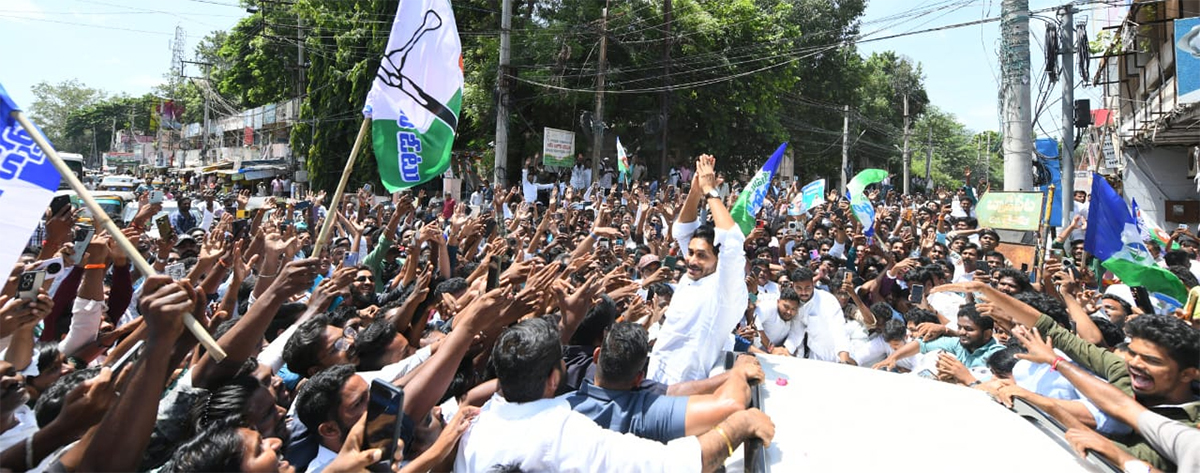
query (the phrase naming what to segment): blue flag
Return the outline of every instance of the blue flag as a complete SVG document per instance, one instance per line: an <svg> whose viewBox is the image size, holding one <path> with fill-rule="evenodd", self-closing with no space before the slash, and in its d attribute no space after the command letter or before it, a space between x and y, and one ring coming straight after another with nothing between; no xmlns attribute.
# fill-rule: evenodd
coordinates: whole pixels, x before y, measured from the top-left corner
<svg viewBox="0 0 1200 473"><path fill-rule="evenodd" d="M1181 307L1187 295L1187 288L1173 273L1157 265L1144 244L1137 221L1124 201L1102 176L1094 173L1091 191L1091 199L1083 248L1101 261L1102 265L1120 279L1122 283L1132 287L1139 286L1144 287L1154 300L1156 306L1168 310L1174 307Z"/></svg>
<svg viewBox="0 0 1200 473"><path fill-rule="evenodd" d="M0 242L0 267L12 268L27 244L31 235L44 215L48 205L59 185L61 177L51 161L13 117L12 113L21 109L11 100L4 88L0 84L0 209L4 209L4 218L0 220L0 233L5 236Z"/></svg>
<svg viewBox="0 0 1200 473"><path fill-rule="evenodd" d="M750 181L739 196L730 212L731 216L741 229L744 235L748 235L755 227L756 216L761 208L769 190L772 181L781 161L787 146L786 142L781 144L768 160Z"/></svg>

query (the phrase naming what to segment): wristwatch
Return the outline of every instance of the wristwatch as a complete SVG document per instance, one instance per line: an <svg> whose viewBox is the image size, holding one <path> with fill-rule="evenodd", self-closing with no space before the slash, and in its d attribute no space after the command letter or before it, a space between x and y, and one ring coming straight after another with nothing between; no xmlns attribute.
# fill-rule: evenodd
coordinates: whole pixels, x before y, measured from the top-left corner
<svg viewBox="0 0 1200 473"><path fill-rule="evenodd" d="M717 199L721 199L721 197L719 193L714 189L705 193L706 199L716 198Z"/></svg>

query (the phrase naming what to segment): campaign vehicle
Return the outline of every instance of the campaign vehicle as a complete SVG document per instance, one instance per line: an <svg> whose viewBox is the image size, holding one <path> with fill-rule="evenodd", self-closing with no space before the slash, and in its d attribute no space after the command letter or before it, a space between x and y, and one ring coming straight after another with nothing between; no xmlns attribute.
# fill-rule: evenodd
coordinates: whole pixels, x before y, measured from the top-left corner
<svg viewBox="0 0 1200 473"><path fill-rule="evenodd" d="M982 391L907 375L826 362L771 355L757 355L767 379L754 388L754 401L775 423L775 436L770 446L763 449L760 442L750 442L726 461L727 472L861 471L986 472L1046 471L1061 472L1118 472L1122 470L1092 454L1085 460L1074 454L1066 440L1064 427L1035 407L1017 399L1013 410L1003 407Z"/></svg>

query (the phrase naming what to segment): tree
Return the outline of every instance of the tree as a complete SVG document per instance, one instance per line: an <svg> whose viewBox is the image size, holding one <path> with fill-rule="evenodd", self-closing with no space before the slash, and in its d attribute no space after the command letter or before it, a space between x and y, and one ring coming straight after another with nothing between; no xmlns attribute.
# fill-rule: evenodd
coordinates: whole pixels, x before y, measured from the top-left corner
<svg viewBox="0 0 1200 473"><path fill-rule="evenodd" d="M140 97L120 96L108 98L71 111L66 118L63 132L78 142L76 150L87 151L96 155L109 149L113 140L112 129L123 130L133 129L141 133L152 132L150 110L161 101L153 94L146 94ZM134 122L130 124L131 112Z"/></svg>
<svg viewBox="0 0 1200 473"><path fill-rule="evenodd" d="M993 189L1002 188L1003 180L1003 162L998 153L1000 146L999 134L993 130L976 134L971 132L952 115L934 106L930 105L924 110L924 114L913 124L913 137L910 145L913 155L913 174L924 177L924 160L929 154L929 133L932 128L933 163L931 177L935 184L952 188L960 187L964 182L964 169L972 169L972 183L977 185L983 182L985 176L989 178ZM987 149L989 135L991 139L991 150ZM990 167L987 167L989 153L991 154Z"/></svg>
<svg viewBox="0 0 1200 473"><path fill-rule="evenodd" d="M31 119L39 126L56 148L66 151L82 149L83 143L80 136L66 133L67 118L72 112L104 100L108 96L104 91L88 87L76 79L69 79L54 85L44 81L33 86L32 91L35 97L29 108Z"/></svg>

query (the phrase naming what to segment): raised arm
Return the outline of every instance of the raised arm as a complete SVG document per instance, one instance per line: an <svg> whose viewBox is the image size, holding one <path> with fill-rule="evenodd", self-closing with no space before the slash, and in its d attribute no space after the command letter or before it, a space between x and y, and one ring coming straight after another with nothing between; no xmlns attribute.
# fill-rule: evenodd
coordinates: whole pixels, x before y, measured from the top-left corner
<svg viewBox="0 0 1200 473"><path fill-rule="evenodd" d="M713 221L716 228L727 230L737 226L723 201L719 198L709 196L708 194L717 190L721 183L717 178L714 168L715 158L709 155L701 155L697 162L696 180L704 194L706 202L713 217ZM691 201L691 194L689 194L689 204Z"/></svg>

